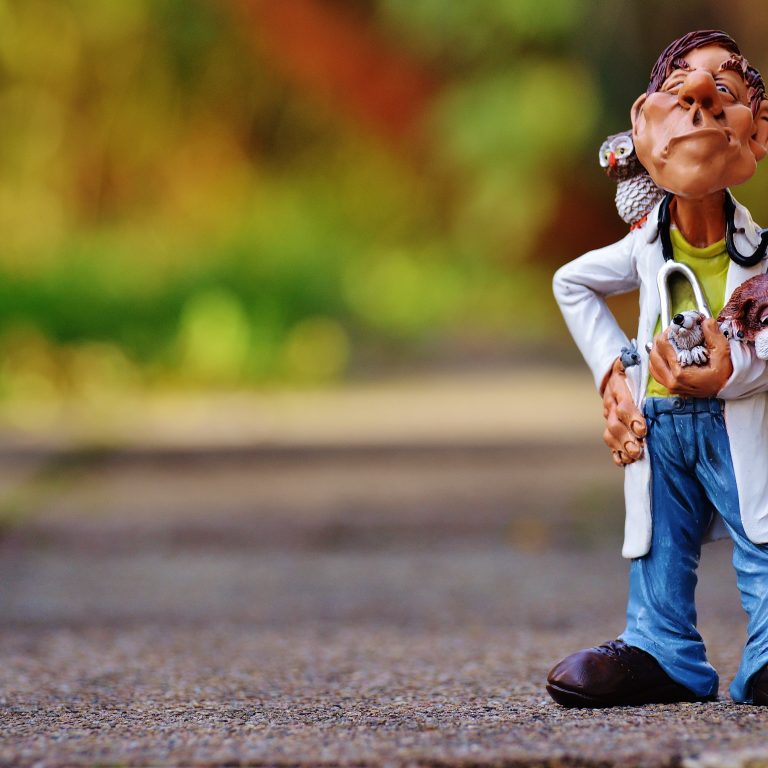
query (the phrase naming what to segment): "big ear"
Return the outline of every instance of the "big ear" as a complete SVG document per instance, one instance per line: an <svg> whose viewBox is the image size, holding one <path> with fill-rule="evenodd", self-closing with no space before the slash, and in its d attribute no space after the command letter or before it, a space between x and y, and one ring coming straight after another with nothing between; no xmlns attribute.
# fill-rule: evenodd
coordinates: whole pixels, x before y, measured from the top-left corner
<svg viewBox="0 0 768 768"><path fill-rule="evenodd" d="M768 154L768 99L763 99L760 103L753 125L753 133L750 140L750 148L758 162Z"/></svg>
<svg viewBox="0 0 768 768"><path fill-rule="evenodd" d="M652 138L648 129L648 123L644 111L644 107L648 96L644 93L636 99L631 108L630 113L632 128L632 138L636 156L653 178L652 169L654 165L653 156Z"/></svg>
<svg viewBox="0 0 768 768"><path fill-rule="evenodd" d="M644 93L636 99L631 108L631 113L630 113L633 132L634 135L638 128L638 122L642 112L642 108L647 98L647 94Z"/></svg>

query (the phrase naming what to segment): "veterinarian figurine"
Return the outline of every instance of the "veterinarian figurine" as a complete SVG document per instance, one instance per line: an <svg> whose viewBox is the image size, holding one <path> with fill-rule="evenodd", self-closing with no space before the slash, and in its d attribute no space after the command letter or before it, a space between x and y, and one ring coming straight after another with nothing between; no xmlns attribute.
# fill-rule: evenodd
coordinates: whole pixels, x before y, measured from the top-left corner
<svg viewBox="0 0 768 768"><path fill-rule="evenodd" d="M737 581L749 620L748 638L731 692L734 701L768 705L768 337L758 335L768 324L768 285L746 282L766 273L768 238L728 189L749 179L768 150L768 104L761 76L741 54L735 42L722 31L691 32L670 44L654 65L647 90L631 106L631 141L640 163L664 196L621 242L587 253L557 271L553 289L570 331L590 367L603 398L606 421L604 436L616 464L624 467L626 511L623 556L631 559L626 627L618 639L569 655L550 671L546 687L554 700L566 706L597 707L646 703L715 700L719 676L709 663L696 624L694 591L702 541L731 535ZM606 306L605 296L627 292L640 288L640 308L636 350L641 364L631 365L629 341ZM701 311L688 281L671 281L670 327L663 327L657 277L667 261L690 268L700 286L712 317Z"/></svg>

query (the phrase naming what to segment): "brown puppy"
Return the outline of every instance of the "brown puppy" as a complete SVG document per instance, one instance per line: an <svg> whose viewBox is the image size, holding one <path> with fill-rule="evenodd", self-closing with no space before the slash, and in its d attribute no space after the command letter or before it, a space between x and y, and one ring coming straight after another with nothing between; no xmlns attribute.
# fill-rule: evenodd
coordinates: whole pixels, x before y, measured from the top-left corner
<svg viewBox="0 0 768 768"><path fill-rule="evenodd" d="M757 356L768 361L768 274L761 274L744 282L735 290L717 318L720 328L727 337L754 343Z"/></svg>

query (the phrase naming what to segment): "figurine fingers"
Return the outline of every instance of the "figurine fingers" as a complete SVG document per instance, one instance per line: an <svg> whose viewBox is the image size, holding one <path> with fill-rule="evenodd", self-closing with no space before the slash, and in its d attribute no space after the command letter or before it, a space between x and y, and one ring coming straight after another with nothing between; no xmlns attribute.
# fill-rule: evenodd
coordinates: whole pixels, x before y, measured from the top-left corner
<svg viewBox="0 0 768 768"><path fill-rule="evenodd" d="M643 419L633 400L627 399L623 399L618 401L615 408L615 412L618 419L627 429L639 437L645 436L644 419Z"/></svg>
<svg viewBox="0 0 768 768"><path fill-rule="evenodd" d="M617 417L615 411L609 415L603 437L604 441L612 451L620 455L622 463L630 463L638 458L642 455L642 444Z"/></svg>
<svg viewBox="0 0 768 768"><path fill-rule="evenodd" d="M622 361L616 360L605 380L603 390L603 413L606 423L603 440L611 451L612 459L617 466L624 466L633 462L642 456L643 450L642 439L646 431L645 422L635 403L630 390Z"/></svg>
<svg viewBox="0 0 768 768"><path fill-rule="evenodd" d="M677 362L677 351L669 339L668 332L665 331L657 335L654 339L653 349L649 357L654 356L664 361L669 365Z"/></svg>
<svg viewBox="0 0 768 768"><path fill-rule="evenodd" d="M669 363L660 353L658 344L654 344L654 348L649 357L649 371L655 380L668 389L673 382L673 378Z"/></svg>
<svg viewBox="0 0 768 768"><path fill-rule="evenodd" d="M617 455L622 452L622 444L614 435L607 426L603 434L603 439L605 443L614 455Z"/></svg>
<svg viewBox="0 0 768 768"><path fill-rule="evenodd" d="M710 318L703 321L702 326L702 330L707 349L712 356L718 356L722 357L726 356L730 357L730 345L727 338L721 332L715 320Z"/></svg>
<svg viewBox="0 0 768 768"><path fill-rule="evenodd" d="M677 360L678 351L673 350L674 360L669 360L664 356L662 344L655 344L652 352L649 357L649 371L655 380L675 394L696 397L708 397L716 395L725 384L731 374L733 369L730 353L730 343L720 332L715 320L708 318L703 321L701 325L706 346L695 347L691 350L684 350L690 357L690 362Z"/></svg>
<svg viewBox="0 0 768 768"><path fill-rule="evenodd" d="M621 467L634 463L642 454L635 456L629 456L625 451L616 450L612 452L612 458L615 465Z"/></svg>
<svg viewBox="0 0 768 768"><path fill-rule="evenodd" d="M642 456L643 452L642 444L630 440L624 443L624 453L633 461L638 459Z"/></svg>

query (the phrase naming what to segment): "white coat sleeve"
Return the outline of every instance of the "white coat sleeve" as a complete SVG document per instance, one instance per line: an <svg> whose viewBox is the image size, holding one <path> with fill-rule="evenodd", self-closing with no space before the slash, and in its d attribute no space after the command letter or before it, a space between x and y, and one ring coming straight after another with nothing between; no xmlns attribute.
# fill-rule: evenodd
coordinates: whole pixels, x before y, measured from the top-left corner
<svg viewBox="0 0 768 768"><path fill-rule="evenodd" d="M757 357L753 345L731 339L730 346L733 372L729 379L717 395L721 399L728 400L739 399L768 391L768 362Z"/></svg>
<svg viewBox="0 0 768 768"><path fill-rule="evenodd" d="M621 348L629 343L627 336L621 329L606 304L604 297L628 292L638 287L640 283L634 251L635 235L640 230L634 230L619 242L603 248L591 251L558 269L553 278L553 291L568 328L591 370L598 389L613 362L619 356Z"/></svg>

